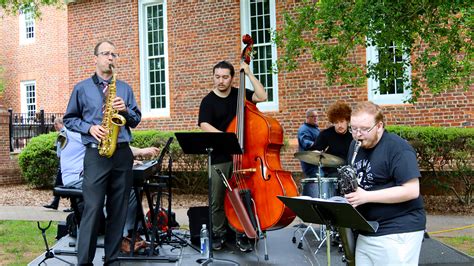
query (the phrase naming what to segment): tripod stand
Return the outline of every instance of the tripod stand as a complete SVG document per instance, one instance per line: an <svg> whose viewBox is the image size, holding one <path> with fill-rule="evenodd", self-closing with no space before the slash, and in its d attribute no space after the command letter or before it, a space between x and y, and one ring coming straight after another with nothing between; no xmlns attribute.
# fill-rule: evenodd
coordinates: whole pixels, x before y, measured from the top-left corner
<svg viewBox="0 0 474 266"><path fill-rule="evenodd" d="M74 265L74 264L63 259L59 257L56 257L49 247L46 236L45 232L50 228L52 221L49 221L49 222L48 226L44 227L44 228L40 226L40 222L38 220L37 225L39 230L41 230L42 236L44 240L46 252L45 253L45 257L38 265L45 263L45 265L46 265L45 261L52 258L55 258L69 265Z"/></svg>
<svg viewBox="0 0 474 266"><path fill-rule="evenodd" d="M213 263L239 265L238 263L230 260L219 259L213 258L212 241L212 204L211 206L212 198L212 174L211 154L242 154L242 150L238 142L237 136L233 133L213 133L207 132L185 133L181 133L177 132L175 135L184 153L189 154L207 154L208 162L208 193L209 215L209 258L205 258L205 261L199 260L197 261L203 265L208 265Z"/></svg>

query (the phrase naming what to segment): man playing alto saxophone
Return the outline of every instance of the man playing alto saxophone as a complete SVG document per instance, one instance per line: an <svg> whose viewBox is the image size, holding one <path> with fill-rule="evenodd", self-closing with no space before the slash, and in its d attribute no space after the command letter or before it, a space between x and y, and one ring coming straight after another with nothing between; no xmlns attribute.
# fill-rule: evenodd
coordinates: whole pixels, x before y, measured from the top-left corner
<svg viewBox="0 0 474 266"><path fill-rule="evenodd" d="M94 49L94 58L96 65L96 71L94 75L76 84L71 95L64 118L65 125L69 130L81 133L82 143L87 147L84 159L84 174L83 183L84 209L79 236L78 253L78 265L92 265L94 259L98 232L99 215L104 205L105 196L107 196L106 210L107 214L105 238L105 254L104 265L118 265L117 259L122 238L122 231L126 218L127 204L133 179L132 171L133 156L128 143L132 140L130 128L136 127L141 119L141 113L138 107L131 87L123 81L117 80L113 85L116 89L116 97L107 97L109 84L113 74L111 67L116 65L118 55L114 44L106 40L98 43ZM125 125L120 127L116 142L116 150L110 158L100 155L98 148L100 142L105 140L111 125L104 125L103 121L110 121L107 117L106 106L110 106L126 119Z"/></svg>
<svg viewBox="0 0 474 266"><path fill-rule="evenodd" d="M417 162L415 151L407 141L394 134L384 131L384 118L381 107L371 102L361 102L352 110L350 130L354 138L361 142L360 149L352 160L359 186L356 191L345 195L346 199L369 221L376 221L380 224L377 232L373 233L360 232L356 245L355 259L356 265L418 265L419 256L426 223L426 218L422 198L420 194L419 181L420 173ZM354 153L354 147L350 147L349 155Z"/></svg>

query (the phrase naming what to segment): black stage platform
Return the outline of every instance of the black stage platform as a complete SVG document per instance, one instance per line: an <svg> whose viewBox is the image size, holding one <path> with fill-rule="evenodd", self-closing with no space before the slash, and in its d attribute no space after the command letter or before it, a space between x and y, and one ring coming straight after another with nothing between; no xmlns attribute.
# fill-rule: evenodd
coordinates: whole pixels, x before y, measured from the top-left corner
<svg viewBox="0 0 474 266"><path fill-rule="evenodd" d="M304 240L302 249L297 248L298 242L302 232L301 230L296 233L297 241L293 244L292 239L296 228L290 227L279 230L268 232L268 238L267 242L269 261L264 261L264 244L263 240L258 242L257 249L250 253L243 253L238 250L233 243L227 243L223 250L214 252L214 258L226 259L237 262L241 265L327 265L327 258L326 254L327 250L324 244L315 256L314 252L319 244L312 232L307 234ZM147 256L141 255L136 257L132 260L122 260L120 265L154 265L158 264L175 265L199 265L196 261L200 258L200 254L188 245L172 244L164 244L159 248L160 257L150 257L157 260L147 260ZM420 259L420 265L474 265L474 258L443 244L436 240L429 238L425 238L422 247ZM60 255L56 254L56 258L51 258L46 260L42 265L67 265L65 262L57 259L60 258L74 265L77 257L68 255ZM53 247L54 251L60 249L73 251L75 247L70 247L69 243L74 242L74 238L67 236L59 240ZM345 265L341 260L342 254L338 252L338 248L330 246L330 255L331 265L339 266ZM95 258L94 265L102 265L103 249L98 247ZM176 230L172 233L183 239L189 240L189 233L181 230ZM38 265L44 258L45 253L32 261L29 265Z"/></svg>

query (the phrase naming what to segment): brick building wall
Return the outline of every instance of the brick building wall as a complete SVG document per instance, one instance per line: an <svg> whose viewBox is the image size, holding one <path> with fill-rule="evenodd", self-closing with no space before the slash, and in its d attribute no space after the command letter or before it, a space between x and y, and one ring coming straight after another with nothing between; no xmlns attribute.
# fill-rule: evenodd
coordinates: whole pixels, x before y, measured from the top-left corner
<svg viewBox="0 0 474 266"><path fill-rule="evenodd" d="M66 6L59 9L52 7L41 8L42 18L35 20L35 41L28 44L20 44L20 22L19 15L4 14L0 8L0 66L4 69L1 77L5 90L1 98L0 121L0 185L22 183L16 154L10 154L9 145L8 108L12 108L14 112L21 112L20 82L25 81L36 81L36 110L44 109L45 112L64 112L69 98L68 69L67 14Z"/></svg>
<svg viewBox="0 0 474 266"><path fill-rule="evenodd" d="M10 154L9 143L9 113L3 105L3 100L4 99L0 98L0 185L17 184L23 182L20 176L17 158Z"/></svg>
<svg viewBox="0 0 474 266"><path fill-rule="evenodd" d="M169 117L145 118L138 129L181 130L196 129L198 109L201 100L212 88L212 66L220 60L227 60L238 66L241 46L239 1L167 1L167 8L170 103L171 111ZM138 1L129 2L124 1L101 3L94 1L80 1L68 5L70 91L75 83L90 76L94 70L92 49L96 42L104 38L112 40L118 48L120 53L118 77L132 85L138 102L140 98L138 24ZM367 100L367 87L339 86L327 86L323 70L319 64L311 62L309 56L305 55L299 59L300 67L297 71L289 73L285 72L279 74L279 111L266 113L279 120L285 131L285 139L290 145L284 150L282 160L284 168L299 172L299 162L291 156L296 150L296 131L304 120L304 111L311 106L320 110L319 126L324 129L328 124L325 113L329 105L338 100L343 100L352 105L360 101ZM472 89L467 92L456 90L435 97L428 93L422 96L416 104L383 105L387 116L387 124L426 125L453 127L474 127L474 95ZM277 27L281 28L283 10L293 10L294 2L276 1ZM352 59L362 63L366 60L365 48L354 52ZM235 86L238 86L238 76L235 80Z"/></svg>
<svg viewBox="0 0 474 266"><path fill-rule="evenodd" d="M20 91L20 81L36 80L36 110L44 109L47 112L64 112L67 105L68 93L64 93L69 88L68 79L67 12L65 7L58 9L54 7L46 7L41 9L42 15L41 19L35 19L35 39L33 43L20 45L19 20L19 16L5 15L0 19L0 29L2 38L0 44L0 62L4 70L3 77L5 86L4 101L6 109L12 108L14 112L21 112Z"/></svg>

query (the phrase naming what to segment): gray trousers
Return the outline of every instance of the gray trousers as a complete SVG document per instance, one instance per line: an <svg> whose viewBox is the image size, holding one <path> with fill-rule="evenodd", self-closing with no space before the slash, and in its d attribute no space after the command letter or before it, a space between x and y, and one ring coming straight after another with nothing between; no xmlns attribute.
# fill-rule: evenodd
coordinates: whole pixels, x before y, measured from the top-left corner
<svg viewBox="0 0 474 266"><path fill-rule="evenodd" d="M226 218L224 208L224 202L225 192L226 188L221 177L217 173L213 167L220 169L229 180L232 174L233 162L224 162L226 163L214 164L212 165L211 178L212 183L211 200L212 221L213 233L216 237L223 237L226 233Z"/></svg>
<svg viewBox="0 0 474 266"><path fill-rule="evenodd" d="M104 244L105 248L105 257L104 264L109 265L118 265L117 258L119 254L122 237L122 231L125 222L127 210L127 205L133 180L133 174L132 170L133 162L133 156L129 147L118 148L112 157L108 158L100 156L97 148L87 148L85 153L84 164L83 194L84 202L84 211L80 226L79 236L78 257L78 265L91 265L95 255L99 225L99 216L103 209L105 197L107 194L106 210L107 214L106 223L106 228Z"/></svg>

